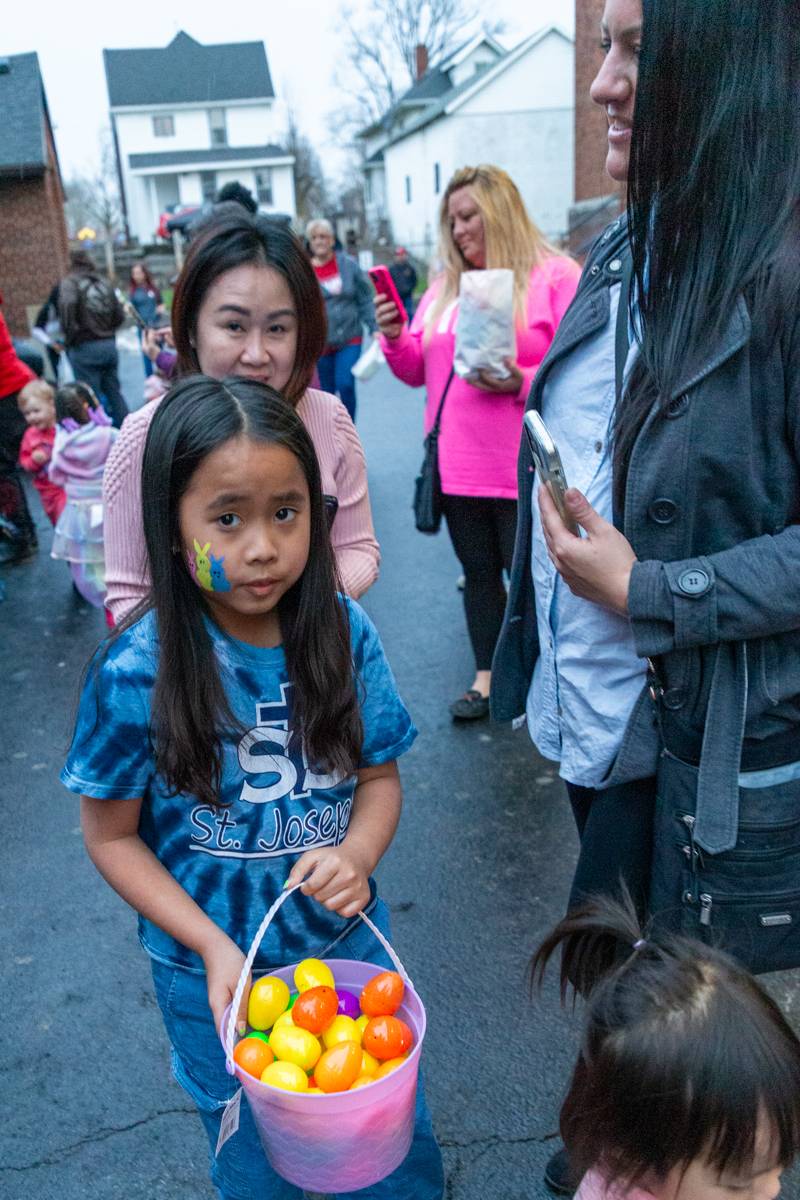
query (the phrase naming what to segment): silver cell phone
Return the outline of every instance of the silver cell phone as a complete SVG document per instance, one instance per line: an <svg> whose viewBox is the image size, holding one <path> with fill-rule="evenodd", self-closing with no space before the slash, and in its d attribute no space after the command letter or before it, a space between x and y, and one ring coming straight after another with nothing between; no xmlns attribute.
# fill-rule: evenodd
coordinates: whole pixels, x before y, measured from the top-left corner
<svg viewBox="0 0 800 1200"><path fill-rule="evenodd" d="M555 505L565 525L576 536L581 536L576 522L568 512L565 501L565 494L568 485L565 476L559 452L542 418L535 410L531 409L525 414L523 423L535 465L541 484L548 486Z"/></svg>

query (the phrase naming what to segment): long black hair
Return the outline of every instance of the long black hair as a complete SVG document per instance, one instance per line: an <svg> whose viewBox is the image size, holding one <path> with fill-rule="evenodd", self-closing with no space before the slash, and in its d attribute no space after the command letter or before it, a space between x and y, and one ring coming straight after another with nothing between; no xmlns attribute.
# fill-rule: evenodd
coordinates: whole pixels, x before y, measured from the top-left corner
<svg viewBox="0 0 800 1200"><path fill-rule="evenodd" d="M795 0L643 0L643 29L628 181L628 216L642 333L641 350L615 424L615 499L621 508L629 459L636 437L654 403L663 411L677 389L722 332L740 295L771 336L777 334L783 314L798 294L800 172L800 26Z"/></svg>
<svg viewBox="0 0 800 1200"><path fill-rule="evenodd" d="M142 471L143 519L152 582L149 596L123 621L113 637L130 627L149 609L155 609L159 643L159 663L153 692L151 725L157 769L173 790L217 806L222 764L222 738L242 731L228 703L204 617L207 612L202 593L191 577L181 548L179 504L197 468L213 451L232 439L245 438L284 447L296 457L303 471L310 495L310 540L308 560L300 579L280 600L278 611L288 674L293 687L290 746L303 746L312 764L327 771L348 774L357 768L363 736L352 663L348 616L337 591L337 576L324 508L319 468L313 444L300 418L282 396L266 385L236 377L220 381L195 375L178 383L161 403L148 431Z"/></svg>
<svg viewBox="0 0 800 1200"><path fill-rule="evenodd" d="M693 940L643 932L627 892L621 901L601 897L570 913L544 941L531 962L531 979L540 983L550 958L560 949L562 1002L571 988L586 997L585 1029L579 1058L560 1117L561 1133L577 1171L597 1168L610 1185L635 1186L701 1159L721 1173L751 1171L765 1152L772 1155L770 1166L789 1166L800 1151L800 1042L775 1003L744 968L721 952ZM770 1139L767 1148L760 1143L764 1133Z"/></svg>
<svg viewBox="0 0 800 1200"><path fill-rule="evenodd" d="M98 409L100 405L98 400L90 386L80 381L74 381L60 385L55 394L55 404L56 420L60 423L66 418L70 418L80 425L89 424L90 418L87 409Z"/></svg>

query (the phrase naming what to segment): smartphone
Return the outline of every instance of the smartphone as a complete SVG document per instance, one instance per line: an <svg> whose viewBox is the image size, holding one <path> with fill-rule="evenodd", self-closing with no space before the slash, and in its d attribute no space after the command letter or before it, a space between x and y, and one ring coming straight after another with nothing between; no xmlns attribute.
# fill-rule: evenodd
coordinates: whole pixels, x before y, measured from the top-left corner
<svg viewBox="0 0 800 1200"><path fill-rule="evenodd" d="M531 409L525 415L523 423L535 465L541 484L548 486L555 505L565 525L576 536L580 536L579 527L567 510L565 499L567 484L559 452L542 418L535 410Z"/></svg>
<svg viewBox="0 0 800 1200"><path fill-rule="evenodd" d="M398 293L388 268L384 265L379 265L368 269L368 274L377 293L388 300L392 301L397 307L400 318L404 322L408 320L407 313Z"/></svg>

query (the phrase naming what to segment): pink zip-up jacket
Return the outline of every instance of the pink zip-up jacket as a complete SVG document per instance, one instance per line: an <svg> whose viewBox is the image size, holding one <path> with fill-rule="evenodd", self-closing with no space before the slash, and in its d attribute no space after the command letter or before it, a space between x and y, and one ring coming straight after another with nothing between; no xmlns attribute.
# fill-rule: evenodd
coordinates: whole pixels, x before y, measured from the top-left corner
<svg viewBox="0 0 800 1200"><path fill-rule="evenodd" d="M557 327L576 292L581 268L568 257L558 255L547 258L531 273L527 296L526 321L517 327L517 364L524 378L518 393L493 393L476 388L454 374L444 403L438 447L442 492L453 495L517 499L517 462L524 408L533 378L551 343ZM381 346L393 374L412 387L427 386L425 431L430 430L453 363L458 302L446 308L426 338L424 324L425 314L435 300L442 283L436 279L422 297L410 328L405 324L398 339L381 338Z"/></svg>
<svg viewBox="0 0 800 1200"><path fill-rule="evenodd" d="M638 1188L623 1190L616 1188L609 1188L603 1177L599 1172L592 1170L585 1175L573 1200L656 1200L652 1193Z"/></svg>
<svg viewBox="0 0 800 1200"><path fill-rule="evenodd" d="M323 493L337 497L339 505L330 535L343 585L350 596L359 598L377 578L380 561L379 547L374 532L369 501L365 458L361 443L350 416L336 396L309 388L295 407L314 444L321 471ZM148 593L150 581L142 521L141 472L147 430L162 398L150 402L126 418L107 464L103 480L105 558L107 595L104 603L117 623Z"/></svg>

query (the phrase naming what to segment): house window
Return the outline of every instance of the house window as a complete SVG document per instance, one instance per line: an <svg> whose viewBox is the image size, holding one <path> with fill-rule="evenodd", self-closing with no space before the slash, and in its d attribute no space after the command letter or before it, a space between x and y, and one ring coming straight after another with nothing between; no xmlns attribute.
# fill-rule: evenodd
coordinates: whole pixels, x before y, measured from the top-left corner
<svg viewBox="0 0 800 1200"><path fill-rule="evenodd" d="M200 173L202 196L204 201L213 201L215 195L217 190L216 183L216 173L213 171L205 171Z"/></svg>
<svg viewBox="0 0 800 1200"><path fill-rule="evenodd" d="M438 195L440 191L440 165L438 162L434 164L434 194Z"/></svg>
<svg viewBox="0 0 800 1200"><path fill-rule="evenodd" d="M211 143L212 146L222 146L227 145L227 135L225 110L220 108L209 109L209 120Z"/></svg>
<svg viewBox="0 0 800 1200"><path fill-rule="evenodd" d="M152 117L153 129L153 133L155 137L173 137L175 132L174 127L174 117L171 115L155 115Z"/></svg>
<svg viewBox="0 0 800 1200"><path fill-rule="evenodd" d="M256 196L259 203L270 206L273 204L272 178L272 173L270 168L264 168L255 172Z"/></svg>
<svg viewBox="0 0 800 1200"><path fill-rule="evenodd" d="M407 175L405 178L405 189L406 203L411 203L412 198L412 194L411 177Z"/></svg>

